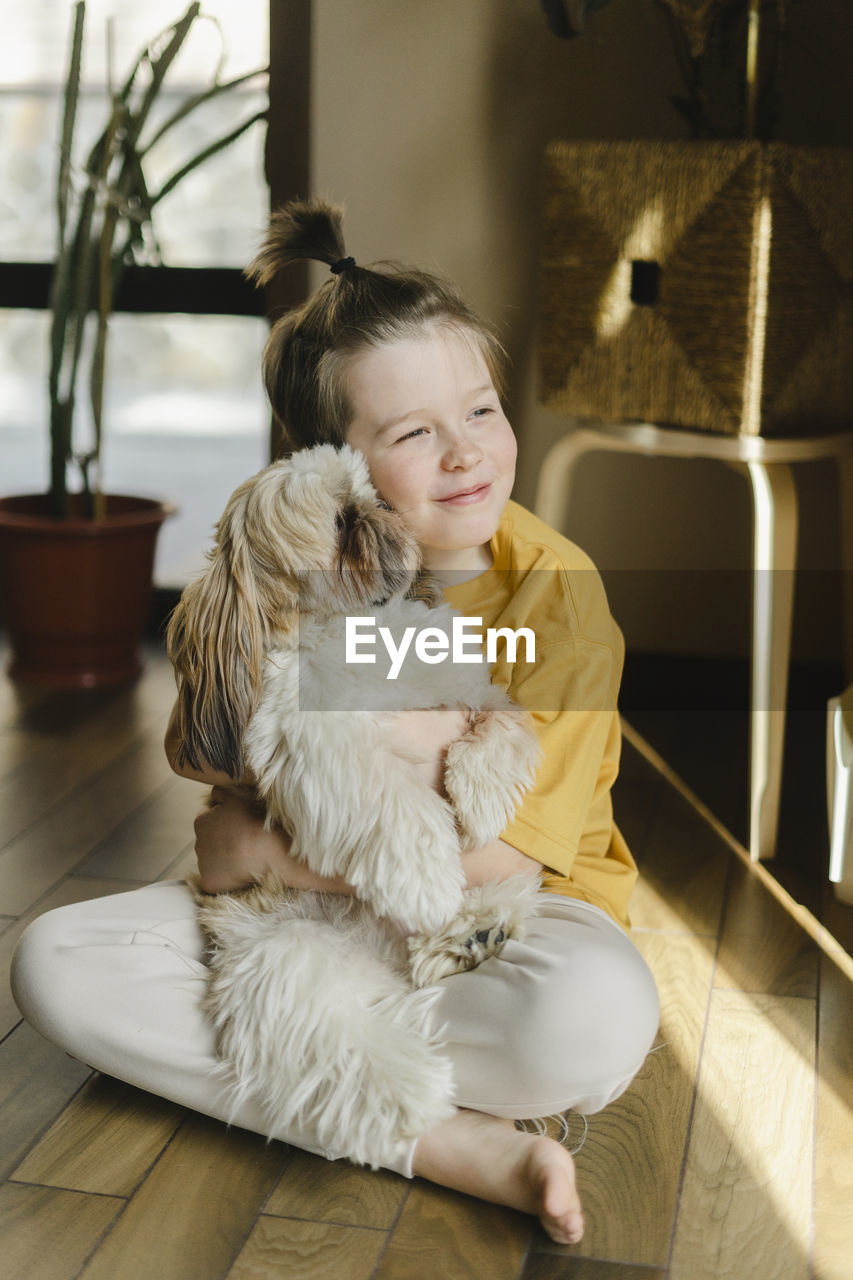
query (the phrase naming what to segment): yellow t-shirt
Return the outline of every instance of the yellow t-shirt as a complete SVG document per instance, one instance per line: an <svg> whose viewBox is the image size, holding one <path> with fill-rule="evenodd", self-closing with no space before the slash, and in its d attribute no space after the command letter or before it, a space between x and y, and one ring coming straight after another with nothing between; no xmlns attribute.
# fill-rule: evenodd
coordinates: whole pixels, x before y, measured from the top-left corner
<svg viewBox="0 0 853 1280"><path fill-rule="evenodd" d="M629 898L638 873L626 842L612 819L611 787L618 773L621 736L616 706L624 658L624 639L609 611L601 579L585 553L515 502L509 501L492 542L493 568L474 579L445 589L448 603L468 617L482 617L482 628L531 629L535 638L535 661L529 662L522 637L512 663L506 642L499 640L491 678L532 714L543 752L533 789L523 799L502 839L545 866L544 888L550 892L582 899L602 908L627 929Z"/></svg>

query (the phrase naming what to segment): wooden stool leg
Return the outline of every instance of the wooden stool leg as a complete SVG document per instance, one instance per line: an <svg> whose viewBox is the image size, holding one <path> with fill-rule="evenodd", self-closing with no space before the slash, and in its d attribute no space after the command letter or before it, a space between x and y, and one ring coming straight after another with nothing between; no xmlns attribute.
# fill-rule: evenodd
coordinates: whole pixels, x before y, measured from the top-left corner
<svg viewBox="0 0 853 1280"><path fill-rule="evenodd" d="M754 509L753 574L753 625L751 671L750 775L750 856L755 861L771 857L775 854L781 786L797 537L797 499L790 465L749 462L747 467L751 483Z"/></svg>
<svg viewBox="0 0 853 1280"><path fill-rule="evenodd" d="M608 447L606 443L598 443L594 434L580 427L558 440L547 452L540 467L534 506L535 514L554 529L562 532L569 506L573 468L580 456L587 451Z"/></svg>
<svg viewBox="0 0 853 1280"><path fill-rule="evenodd" d="M843 715L840 698L831 699L828 708L827 741L827 773L833 784L829 798L830 828L830 878L836 898L853 907L853 760L849 747L849 736L844 729ZM839 475L841 552L840 558L842 578L841 584L843 655L846 685L853 686L853 458L847 456L838 459ZM845 693L845 703L851 697Z"/></svg>
<svg viewBox="0 0 853 1280"><path fill-rule="evenodd" d="M827 769L830 846L829 878L833 885L835 896L841 901L853 906L853 744L848 727L850 711L850 693L829 700L827 711Z"/></svg>
<svg viewBox="0 0 853 1280"><path fill-rule="evenodd" d="M840 558L842 577L843 656L846 683L853 683L853 457L846 456L838 459L839 473L841 553Z"/></svg>

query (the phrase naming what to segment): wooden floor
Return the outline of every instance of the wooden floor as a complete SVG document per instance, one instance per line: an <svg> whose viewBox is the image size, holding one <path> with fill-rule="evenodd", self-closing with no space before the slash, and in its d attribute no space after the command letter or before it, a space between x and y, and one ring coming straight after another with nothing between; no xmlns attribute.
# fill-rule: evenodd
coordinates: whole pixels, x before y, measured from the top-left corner
<svg viewBox="0 0 853 1280"><path fill-rule="evenodd" d="M221 1125L91 1072L21 1023L4 979L0 1056L0 1276L15 1280L246 1280L264 1277L373 1280L705 1280L849 1280L853 1272L853 1118L851 1111L853 987L670 785L628 746L616 795L617 815L641 863L643 878L633 901L634 939L656 975L664 1007L658 1046L625 1096L591 1121L577 1164L589 1229L580 1247L555 1247L527 1217L430 1186L321 1160ZM29 919L52 907L183 874L192 865L191 822L200 792L168 773L160 742L174 687L164 660L155 650L141 684L118 694L74 697L27 693L0 677L0 940L4 974L16 939ZM789 872L846 945L853 942L853 911L833 904L807 866L823 857L822 813L786 822L806 868ZM686 764L704 771L721 798L741 793L740 764L716 718L693 721ZM666 752L683 732L676 718L649 713L639 725Z"/></svg>

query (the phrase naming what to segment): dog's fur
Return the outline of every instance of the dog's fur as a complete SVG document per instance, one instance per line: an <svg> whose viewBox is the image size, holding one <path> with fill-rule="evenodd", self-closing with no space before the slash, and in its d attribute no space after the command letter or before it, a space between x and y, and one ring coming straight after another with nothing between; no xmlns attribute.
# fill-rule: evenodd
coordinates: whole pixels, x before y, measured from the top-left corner
<svg viewBox="0 0 853 1280"><path fill-rule="evenodd" d="M369 614L398 635L404 626L437 626L450 635L452 614L419 575L419 550L398 516L377 497L360 453L323 444L275 464L238 488L226 507L206 572L187 588L170 624L168 641L179 681L180 759L199 771L207 766L253 782L270 824L279 823L292 836L291 852L321 876L343 876L359 897L296 893L268 878L250 891L213 897L197 891L201 922L209 940L212 977L207 1000L236 1105L249 1094L262 1104L271 1135L307 1123L322 1143L370 1165L384 1163L395 1145L421 1133L452 1112L450 1070L430 1018L439 979L479 963L511 936L520 936L535 905L538 882L527 875L465 892L460 848L481 846L500 834L532 777L539 751L528 717L490 682L485 664L406 665L397 681L386 680L382 665L352 667L341 660L344 617ZM443 799L393 744L391 729L400 713L459 704L468 710L468 729L446 752Z"/></svg>

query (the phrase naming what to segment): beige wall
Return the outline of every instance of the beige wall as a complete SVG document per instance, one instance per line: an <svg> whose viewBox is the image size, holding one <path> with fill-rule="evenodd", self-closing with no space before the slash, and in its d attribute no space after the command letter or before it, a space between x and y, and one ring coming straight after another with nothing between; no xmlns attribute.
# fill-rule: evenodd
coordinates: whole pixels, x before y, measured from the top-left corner
<svg viewBox="0 0 853 1280"><path fill-rule="evenodd" d="M363 261L394 257L441 269L456 280L476 307L497 326L514 360L511 413L521 446L516 497L530 504L543 451L567 428L568 421L537 406L535 395L535 305L540 169L544 143L551 137L678 137L684 132L667 99L681 87L662 9L654 0L616 0L590 18L583 39L565 43L551 36L535 0L315 0L312 13L311 167L313 189L346 202L348 249ZM676 579L617 573L608 582L613 607L634 649L669 652L745 653L748 646L746 596L734 607L718 576L694 570L749 567L750 514L746 484L737 475L713 464L634 460L596 455L582 463L580 492L566 532L587 549L603 570L691 570ZM821 43L810 28L788 60L788 81L798 86L802 59L819 67L822 90L803 107L800 89L787 89L782 118L789 140L838 141L850 125L848 70L853 28L845 0L810 0L811 17L834 13L834 39ZM837 563L837 493L833 469L821 464L800 470L804 559L813 569ZM838 613L824 575L802 574L794 643L798 657L834 658L839 650Z"/></svg>

